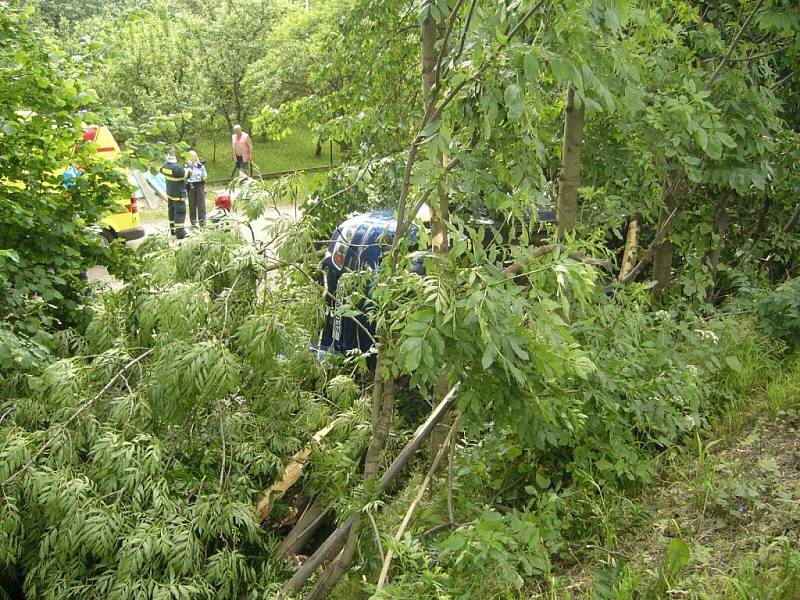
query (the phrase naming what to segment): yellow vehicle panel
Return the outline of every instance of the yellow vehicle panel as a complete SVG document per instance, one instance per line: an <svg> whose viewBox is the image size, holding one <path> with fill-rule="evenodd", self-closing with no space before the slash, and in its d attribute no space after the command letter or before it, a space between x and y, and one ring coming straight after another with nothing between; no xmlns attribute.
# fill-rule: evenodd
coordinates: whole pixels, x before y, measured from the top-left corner
<svg viewBox="0 0 800 600"><path fill-rule="evenodd" d="M144 198L144 194L133 177L126 171L128 181L135 190L130 199L123 199L119 201L120 209L104 218L99 224L106 230L110 230L114 237L121 237L127 240L136 239L143 236L144 232L141 226L138 210L138 202ZM97 146L96 150L99 157L113 161L121 155L121 151L109 128L105 126L86 126L84 136L84 140Z"/></svg>
<svg viewBox="0 0 800 600"><path fill-rule="evenodd" d="M137 239L145 235L141 225L138 210L138 202L144 199L144 194L137 182L126 169L119 169L126 174L129 182L134 191L130 198L120 198L118 202L120 208L100 221L100 225L104 231L104 236L108 238L120 237L126 240ZM121 151L109 128L104 126L85 126L83 140L95 144L98 156L112 161L121 156ZM26 185L21 181L11 181L3 179L3 184L24 189ZM18 111L19 116L26 117L31 115L30 111Z"/></svg>

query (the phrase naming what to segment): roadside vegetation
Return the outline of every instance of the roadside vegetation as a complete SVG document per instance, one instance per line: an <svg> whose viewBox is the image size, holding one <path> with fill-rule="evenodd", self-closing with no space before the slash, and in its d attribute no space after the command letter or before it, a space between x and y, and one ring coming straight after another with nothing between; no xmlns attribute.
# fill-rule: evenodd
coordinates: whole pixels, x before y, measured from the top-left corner
<svg viewBox="0 0 800 600"><path fill-rule="evenodd" d="M793 600L800 596L800 240L800 127L798 71L800 12L789 0L520 2L363 0L190 2L66 1L57 12L49 2L32 0L0 10L0 467L0 598L96 599L506 599L527 598ZM92 227L127 189L123 177L79 141L85 121L108 123L125 143L127 164L143 166L176 145L213 157L212 135L238 122L253 132L261 170L325 164L331 141L339 167L322 174L240 183L237 218L262 222L266 232L255 243L243 237L237 221L211 226L179 242L155 233L135 248L102 245ZM378 268L343 272L333 306L319 259L347 214L391 208L397 223ZM321 357L309 348L332 317L367 317L376 329L371 349ZM210 177L228 174L228 134L221 135ZM120 285L84 281L82 272L104 263ZM73 188L64 187L60 172L77 161L85 171ZM271 207L300 203L300 218L274 215ZM556 211L557 225L536 221L540 208Z"/></svg>

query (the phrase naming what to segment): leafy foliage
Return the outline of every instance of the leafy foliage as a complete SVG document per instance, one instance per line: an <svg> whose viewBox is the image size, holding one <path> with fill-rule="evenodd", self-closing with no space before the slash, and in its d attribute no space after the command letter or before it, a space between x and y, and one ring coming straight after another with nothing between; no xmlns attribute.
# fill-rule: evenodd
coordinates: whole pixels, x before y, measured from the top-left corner
<svg viewBox="0 0 800 600"><path fill-rule="evenodd" d="M19 365L27 367L41 364L49 341L47 332L61 326L72 325L80 320L86 285L80 275L99 260L111 260L114 254L102 248L94 227L127 193L127 181L105 161L97 160L90 144L75 149L83 133L82 123L103 120L96 94L87 84L86 75L93 65L92 58L66 56L51 41L32 32L26 22L31 13L4 6L0 22L0 68L3 74L0 89L0 207L0 235L3 247L0 252L0 315L2 319L0 349L0 370ZM62 174L72 162L81 164L85 173L68 189L63 186Z"/></svg>
<svg viewBox="0 0 800 600"><path fill-rule="evenodd" d="M142 272L120 289L94 297L90 326L73 346L87 351L53 363L32 379L5 382L0 447L4 495L0 521L3 571L30 595L60 596L74 589L84 597L127 598L160 595L235 598L246 592L267 598L284 570L269 560L276 534L256 524L253 499L283 472L283 463L332 418L332 404L324 400L327 378L304 348L309 332L280 323L278 292L262 293L266 272L236 231L211 230L174 251L156 239L143 246L137 259ZM310 481L321 479L316 470L340 455L335 472L346 479L369 431L364 410L352 410L356 385L342 375L330 385L348 411L331 437L337 448L312 459ZM178 268L154 274L144 267L162 260ZM286 286L287 299L299 290Z"/></svg>

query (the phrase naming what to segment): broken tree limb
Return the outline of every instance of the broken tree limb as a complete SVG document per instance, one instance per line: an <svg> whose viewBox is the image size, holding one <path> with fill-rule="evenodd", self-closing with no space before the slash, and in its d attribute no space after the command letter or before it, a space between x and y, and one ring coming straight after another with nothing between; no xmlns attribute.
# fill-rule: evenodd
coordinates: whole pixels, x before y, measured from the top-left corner
<svg viewBox="0 0 800 600"><path fill-rule="evenodd" d="M639 219L638 215L634 215L630 218L626 235L626 239L620 271L618 279L623 280L633 267L636 254L638 250Z"/></svg>
<svg viewBox="0 0 800 600"><path fill-rule="evenodd" d="M373 403L372 438L367 450L364 461L364 485L369 488L376 477L380 458L391 428L394 412L396 382L393 377L383 379L382 372L383 353L379 350L373 388ZM339 580L348 570L357 549L363 510L355 513L344 548L331 563L320 577L315 586L306 596L306 600L326 599Z"/></svg>
<svg viewBox="0 0 800 600"><path fill-rule="evenodd" d="M431 413L423 424L419 426L410 440L381 477L377 492L378 496L382 495L426 439L434 427L454 404L460 386L458 382L449 392L442 401ZM361 513L362 508L351 516L338 527L306 561L295 573L291 580L284 585L283 592L286 596L290 596L299 591L325 559L344 542L357 515Z"/></svg>
<svg viewBox="0 0 800 600"><path fill-rule="evenodd" d="M330 512L330 508L325 508L320 499L316 496L303 512L300 518L295 525L276 550L273 556L277 559L281 559L299 553L302 548L310 537L321 524L326 515Z"/></svg>
<svg viewBox="0 0 800 600"><path fill-rule="evenodd" d="M644 267L648 265L653 258L657 247L661 245L667 237L669 230L671 226L683 207L683 203L678 203L664 221L661 227L645 253L638 263L628 272L624 278L620 278L620 283L627 284L634 280Z"/></svg>
<svg viewBox="0 0 800 600"><path fill-rule="evenodd" d="M611 264L609 261L593 257L581 252L571 251L567 255L574 260L602 268L610 268ZM530 255L531 258L537 258L559 250L563 251L567 250L566 246L557 243L555 244L549 244L538 247L533 250ZM523 271L523 266L517 262L513 262L502 270L502 275L513 275Z"/></svg>
<svg viewBox="0 0 800 600"><path fill-rule="evenodd" d="M459 420L457 417L450 427L445 438L440 447L426 475L418 489L417 493L409 506L399 527L394 537L395 542L400 542L405 531L417 506L421 500L430 483L430 481L446 451L449 450L449 443L452 438L455 431L458 428ZM377 584L376 591L380 591L384 587L393 556L393 550L389 548L383 561L382 566Z"/></svg>
<svg viewBox="0 0 800 600"><path fill-rule="evenodd" d="M305 464L310 456L314 446L320 442L342 419L338 418L313 435L312 441L294 455L289 461L280 480L274 483L265 491L256 508L256 518L260 524L270 515L273 500L280 497L299 480L303 473Z"/></svg>

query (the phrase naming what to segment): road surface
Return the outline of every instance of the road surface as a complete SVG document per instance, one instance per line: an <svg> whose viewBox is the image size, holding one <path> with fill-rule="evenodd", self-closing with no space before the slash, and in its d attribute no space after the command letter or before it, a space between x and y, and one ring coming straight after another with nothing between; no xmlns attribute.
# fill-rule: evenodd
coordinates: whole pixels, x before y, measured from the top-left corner
<svg viewBox="0 0 800 600"><path fill-rule="evenodd" d="M268 209L263 215L251 223L253 234L257 240L263 240L267 238L265 227L276 218L281 216L295 218L301 215L299 208L296 216L293 206ZM157 234L169 234L169 225L165 215L165 219L143 223L142 226L145 231L145 237L127 243L128 247L136 248L147 236ZM90 281L96 280L106 282L114 289L121 284L110 275L105 266L95 266L87 272ZM242 234L247 241L252 239L250 228L242 224ZM182 242L175 240L174 245ZM188 232L191 236L191 228Z"/></svg>

